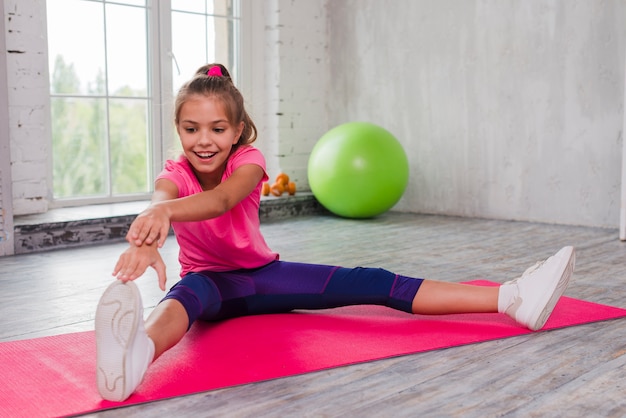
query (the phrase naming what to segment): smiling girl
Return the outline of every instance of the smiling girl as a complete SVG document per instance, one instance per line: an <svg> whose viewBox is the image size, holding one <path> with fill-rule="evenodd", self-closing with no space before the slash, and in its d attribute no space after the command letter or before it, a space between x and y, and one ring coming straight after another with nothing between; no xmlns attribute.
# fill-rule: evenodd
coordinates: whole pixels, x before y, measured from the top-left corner
<svg viewBox="0 0 626 418"><path fill-rule="evenodd" d="M127 235L129 246L120 256L112 274L117 278L104 292L96 310L97 382L99 391L104 400L123 401L135 391L152 361L178 342L196 320L212 321L246 315L288 312L297 309L320 309L359 304L377 304L411 313L438 314L481 312L506 313L521 325L536 330L542 328L567 285L574 268L574 249L566 246L553 256L529 269L519 278L495 287L483 287L408 277L377 268L353 268L282 261L268 246L260 230L259 211L262 183L268 180L263 154L251 145L256 140L257 130L245 109L243 99L224 66L212 64L200 68L194 77L179 90L175 108L175 122L184 153L176 160L167 161L164 169L158 177L150 206L134 220ZM180 248L181 280L175 284L144 322L141 297L134 281L150 267L156 270L160 289L165 290L166 279L164 263L158 251L167 237L170 227L174 230Z"/></svg>

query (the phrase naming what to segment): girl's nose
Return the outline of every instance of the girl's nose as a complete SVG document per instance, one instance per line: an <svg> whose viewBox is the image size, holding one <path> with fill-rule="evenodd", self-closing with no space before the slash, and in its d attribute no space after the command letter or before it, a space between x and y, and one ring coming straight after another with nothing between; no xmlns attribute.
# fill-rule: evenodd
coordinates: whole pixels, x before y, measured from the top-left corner
<svg viewBox="0 0 626 418"><path fill-rule="evenodd" d="M203 131L201 135L199 137L198 143L204 145L208 145L212 144L212 140L210 132L206 131Z"/></svg>

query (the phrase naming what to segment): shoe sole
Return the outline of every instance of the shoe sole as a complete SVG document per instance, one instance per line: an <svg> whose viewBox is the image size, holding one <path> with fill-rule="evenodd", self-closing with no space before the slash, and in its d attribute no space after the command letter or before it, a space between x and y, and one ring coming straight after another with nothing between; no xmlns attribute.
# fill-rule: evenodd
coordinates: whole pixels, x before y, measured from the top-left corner
<svg viewBox="0 0 626 418"><path fill-rule="evenodd" d="M141 296L134 282L122 282L116 279L104 292L98 304L95 317L95 328L97 352L97 384L99 392L103 399L114 401L122 401L126 399L126 366L129 346L131 348L137 329L141 312Z"/></svg>
<svg viewBox="0 0 626 418"><path fill-rule="evenodd" d="M567 288L570 279L573 273L575 264L575 249L569 246L571 253L563 269L560 277L550 298L536 320L529 327L530 330L536 331L544 327L558 301Z"/></svg>

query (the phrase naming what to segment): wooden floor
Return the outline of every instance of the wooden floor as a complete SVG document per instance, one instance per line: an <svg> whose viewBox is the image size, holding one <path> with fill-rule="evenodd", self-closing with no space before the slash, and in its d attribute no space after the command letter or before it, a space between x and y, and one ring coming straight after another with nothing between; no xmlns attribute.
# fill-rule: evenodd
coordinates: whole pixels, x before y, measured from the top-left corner
<svg viewBox="0 0 626 418"><path fill-rule="evenodd" d="M92 415L100 417L134 416L219 417L448 417L536 416L601 417L626 416L626 319L592 324L384 360L166 400ZM501 282L515 277L536 261L547 257L566 244L577 248L577 270L565 295L626 308L626 244L618 240L618 230L446 217L388 213L374 220L349 220L328 216L304 217L264 223L262 227L268 242L285 260L358 266L381 266L401 274L456 282L481 278ZM110 272L124 243L0 258L0 318L0 341L5 341L93 329L94 309L103 290L112 279ZM152 272L137 281L148 313L162 296ZM169 285L178 279L176 240L170 237L162 253L168 266Z"/></svg>

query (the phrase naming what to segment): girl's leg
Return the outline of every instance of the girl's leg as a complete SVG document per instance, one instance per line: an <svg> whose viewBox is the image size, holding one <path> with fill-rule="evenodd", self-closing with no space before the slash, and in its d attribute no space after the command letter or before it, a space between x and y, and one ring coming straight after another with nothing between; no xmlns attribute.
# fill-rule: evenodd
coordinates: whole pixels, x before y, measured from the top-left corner
<svg viewBox="0 0 626 418"><path fill-rule="evenodd" d="M525 271L520 278L495 287L468 285L411 278L394 274L383 269L365 268L346 269L346 268L284 262L275 262L250 274L255 286L255 293L245 298L249 314L278 312L296 309L319 309L358 304L378 304L409 312L425 314L481 313L496 312L505 313L522 325L534 331L542 328L566 288L574 269L575 252L573 247L564 247L553 256Z"/></svg>
<svg viewBox="0 0 626 418"><path fill-rule="evenodd" d="M498 303L499 287L493 287L477 286L429 280L424 280L413 300L412 305L412 311L416 314L432 315L443 314L466 313L479 313L498 312Z"/></svg>
<svg viewBox="0 0 626 418"><path fill-rule="evenodd" d="M187 331L189 324L188 316L184 307L181 302L175 299L166 299L157 305L153 312L149 316L145 323L146 332L155 345L154 360L181 340Z"/></svg>
<svg viewBox="0 0 626 418"><path fill-rule="evenodd" d="M552 257L529 268L519 278L495 287L488 287L424 280L412 303L413 312L420 314L441 314L464 313L496 312L505 313L522 325L532 330L537 330L543 327L559 299L565 290L573 273L575 261L575 252L573 247L564 247Z"/></svg>
<svg viewBox="0 0 626 418"><path fill-rule="evenodd" d="M97 354L97 384L99 392L104 399L114 401L122 401L129 397L136 387L140 384L147 369L154 357L155 345L146 333L144 326L142 300L138 289L134 282L124 282L117 280L110 284L101 297L96 310L95 321L95 330Z"/></svg>
<svg viewBox="0 0 626 418"><path fill-rule="evenodd" d="M350 305L377 304L411 313L413 299L422 282L422 279L401 276L380 268L351 268L281 261L275 261L260 269L244 272L253 284L253 291L241 297L246 310L245 314L260 314L286 312L296 309L324 309ZM230 282L236 276L235 272L227 273ZM228 300L227 292L223 291L224 301Z"/></svg>
<svg viewBox="0 0 626 418"><path fill-rule="evenodd" d="M212 316L222 306L219 291L213 282L205 276L195 274L187 276L175 285L144 322L141 296L134 282L124 282L117 280L106 289L99 302L96 312L97 378L98 390L103 398L112 401L122 401L128 398L140 384L150 364L165 351L175 345L184 335L195 319L202 315Z"/></svg>
<svg viewBox="0 0 626 418"><path fill-rule="evenodd" d="M222 293L213 279L202 273L190 273L173 286L168 293L149 316L145 323L146 331L155 344L155 359L179 342L197 318L211 319L218 314L223 305Z"/></svg>

